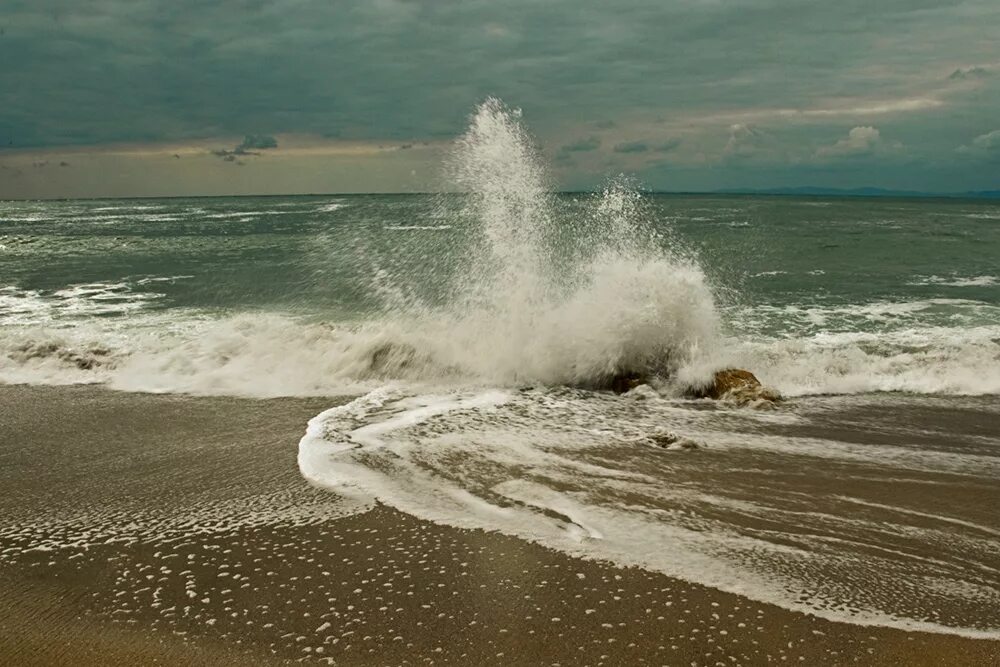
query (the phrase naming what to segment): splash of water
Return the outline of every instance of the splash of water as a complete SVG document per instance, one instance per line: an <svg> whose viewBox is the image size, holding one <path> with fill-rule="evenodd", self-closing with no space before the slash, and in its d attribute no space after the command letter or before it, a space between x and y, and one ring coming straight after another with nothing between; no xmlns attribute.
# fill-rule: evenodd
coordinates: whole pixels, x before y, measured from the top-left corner
<svg viewBox="0 0 1000 667"><path fill-rule="evenodd" d="M364 323L344 326L321 326L274 316L238 317L167 330L154 321L146 332L130 323L126 331L115 333L113 350L82 371L76 350L89 349L108 337L97 330L90 340L82 330L73 339L16 331L10 374L0 362L0 377L87 378L128 390L266 395L354 393L395 380L423 384L560 385L603 387L620 374L665 380L697 367L717 339L718 320L712 292L698 263L655 227L635 186L623 177L612 181L601 193L571 205L553 194L534 142L521 123L519 112L492 98L483 102L471 116L468 129L455 143L444 170L458 196L444 197L436 215L450 226L463 227L467 248L424 246L427 261L449 263L460 257L458 271L440 270L434 276L454 274L446 303L433 303L412 288L413 276L394 267L372 268L370 296L384 304L382 314ZM369 261L362 244L351 250L354 262Z"/></svg>
<svg viewBox="0 0 1000 667"><path fill-rule="evenodd" d="M455 289L456 297L444 312L420 312L421 325L415 328L426 333L414 348L427 353L424 360L494 384L533 383L601 386L622 373L666 378L691 361L716 339L718 320L711 291L697 262L665 249L666 242L651 225L637 190L624 177L611 182L575 224L572 248L561 247L560 225L569 224L559 216L532 140L520 123L520 114L492 97L481 104L471 118L469 129L456 143L447 171L455 185L466 193L460 216L478 228L481 241L473 246ZM413 354L400 360L412 363Z"/></svg>

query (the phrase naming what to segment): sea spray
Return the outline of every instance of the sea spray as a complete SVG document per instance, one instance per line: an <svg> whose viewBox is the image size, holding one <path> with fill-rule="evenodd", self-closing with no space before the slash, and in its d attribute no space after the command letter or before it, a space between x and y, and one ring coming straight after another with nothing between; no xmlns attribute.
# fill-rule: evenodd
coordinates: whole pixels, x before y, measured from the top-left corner
<svg viewBox="0 0 1000 667"><path fill-rule="evenodd" d="M671 253L644 211L638 191L624 177L611 182L584 210L583 220L569 221L555 213L555 205L530 137L520 124L520 114L492 97L481 104L471 118L469 130L457 141L446 172L465 194L462 216L479 231L458 277L455 300L443 311L420 313L424 328L439 329L430 356L476 380L503 384L530 383L603 386L618 373L666 378L716 339L718 323L711 291L697 262ZM571 225L574 242L568 249L563 242L565 225Z"/></svg>

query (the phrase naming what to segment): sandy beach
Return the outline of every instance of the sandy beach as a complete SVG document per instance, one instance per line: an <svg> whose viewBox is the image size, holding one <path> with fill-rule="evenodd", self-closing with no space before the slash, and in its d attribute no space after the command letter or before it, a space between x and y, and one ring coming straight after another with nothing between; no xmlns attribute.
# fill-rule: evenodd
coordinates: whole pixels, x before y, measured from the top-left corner
<svg viewBox="0 0 1000 667"><path fill-rule="evenodd" d="M349 504L302 481L295 466L296 445L308 418L337 401L326 399L251 400L120 393L94 387L3 387L0 391L0 486L0 663L14 665L109 664L268 664L301 661L331 664L410 664L715 665L744 664L991 665L1000 661L1000 643L833 623L641 570L579 560L514 538L434 525L383 507L351 516Z"/></svg>

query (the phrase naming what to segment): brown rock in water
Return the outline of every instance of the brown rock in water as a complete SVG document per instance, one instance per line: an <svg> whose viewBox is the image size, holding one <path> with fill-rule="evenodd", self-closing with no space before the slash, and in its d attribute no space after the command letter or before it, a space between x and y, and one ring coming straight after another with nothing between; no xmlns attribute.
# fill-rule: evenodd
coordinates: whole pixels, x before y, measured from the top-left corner
<svg viewBox="0 0 1000 667"><path fill-rule="evenodd" d="M607 388L619 394L624 394L647 382L646 378L638 373L630 372L620 372L610 378Z"/></svg>
<svg viewBox="0 0 1000 667"><path fill-rule="evenodd" d="M412 365L417 357L417 349L410 345L385 342L374 348L370 353L370 370L379 374L384 374L405 369Z"/></svg>
<svg viewBox="0 0 1000 667"><path fill-rule="evenodd" d="M715 372L712 382L703 389L703 397L715 399L720 399L728 393L735 391L753 390L761 387L759 380L749 371L738 369L726 369Z"/></svg>
<svg viewBox="0 0 1000 667"><path fill-rule="evenodd" d="M757 378L749 371L731 368L718 371L714 374L711 382L701 387L694 387L689 390L689 395L696 398L709 398L717 400L728 399L741 404L747 404L759 401L764 401L772 403L780 400L780 394L763 386Z"/></svg>
<svg viewBox="0 0 1000 667"><path fill-rule="evenodd" d="M689 450L698 449L699 445L695 441L681 437L669 432L653 434L649 439L655 445L663 449L672 450Z"/></svg>

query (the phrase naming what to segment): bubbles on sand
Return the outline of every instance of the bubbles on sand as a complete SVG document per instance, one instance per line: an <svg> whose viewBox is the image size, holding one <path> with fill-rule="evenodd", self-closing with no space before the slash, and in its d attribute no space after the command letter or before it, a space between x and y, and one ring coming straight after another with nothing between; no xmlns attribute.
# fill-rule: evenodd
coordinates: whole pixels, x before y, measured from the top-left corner
<svg viewBox="0 0 1000 667"><path fill-rule="evenodd" d="M299 445L299 468L309 482L361 503L380 502L420 518L460 527L504 532L582 557L638 566L831 620L982 637L1000 637L996 536L1000 527L990 520L969 521L937 507L951 495L949 480L960 476L966 484L986 488L1000 478L1000 460L982 448L981 436L953 436L974 451L948 451L931 441L918 447L859 445L815 435L792 435L807 430L810 420L794 414L702 409L639 392L622 396L576 389L476 390L417 396L385 387L314 417ZM816 469L834 469L853 483L834 484ZM893 500L878 502L886 483L895 476ZM894 436L899 442L921 438L917 429Z"/></svg>

